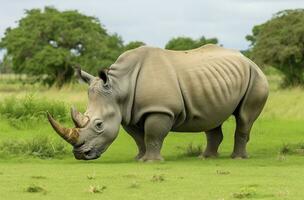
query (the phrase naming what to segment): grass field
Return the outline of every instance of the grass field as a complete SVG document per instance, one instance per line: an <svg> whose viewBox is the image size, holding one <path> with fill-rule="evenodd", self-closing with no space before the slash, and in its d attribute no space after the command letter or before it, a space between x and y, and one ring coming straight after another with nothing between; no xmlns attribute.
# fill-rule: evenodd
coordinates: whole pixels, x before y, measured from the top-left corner
<svg viewBox="0 0 304 200"><path fill-rule="evenodd" d="M233 160L229 157L232 150L234 125L234 119L229 119L224 125L224 140L220 149L220 157L215 159L200 159L195 156L186 155L189 144L205 146L205 138L204 134L172 133L166 138L162 153L166 161L159 163L139 163L133 160L136 153L136 146L132 139L121 129L119 136L109 149L100 159L93 161L79 161L74 159L69 146L65 144L65 149L61 156L42 158L35 154L39 149L39 144L26 146L22 152L17 153L18 146L13 148L5 149L3 143L9 144L16 143L22 145L34 138L46 138L55 144L60 143L61 139L55 134L44 118L37 120L11 120L0 114L0 157L0 199L123 199L193 199L216 200L243 199L274 199L303 200L304 176L304 92L303 88L279 89L278 84L280 80L280 74L271 72L269 79L271 86L271 93L264 111L252 130L250 142L248 148L250 158L245 160ZM29 94L52 101L64 101L67 107L74 104L84 110L86 103L86 86L67 86L59 91L55 88L48 90L45 87L0 83L0 102L10 96L19 99ZM27 148L38 148L34 153L25 153ZM72 124L68 121L64 121L68 125ZM42 149L46 144L41 144Z"/></svg>

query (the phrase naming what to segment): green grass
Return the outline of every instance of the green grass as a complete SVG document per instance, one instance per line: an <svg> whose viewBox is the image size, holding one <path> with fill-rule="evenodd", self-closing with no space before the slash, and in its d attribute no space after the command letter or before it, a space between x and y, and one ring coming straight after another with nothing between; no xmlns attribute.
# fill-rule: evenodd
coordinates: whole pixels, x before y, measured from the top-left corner
<svg viewBox="0 0 304 200"><path fill-rule="evenodd" d="M303 155L295 153L281 154L281 150L287 144L294 146L304 141L304 131L300 131L303 123L299 120L292 121L282 120L260 120L253 129L252 136L248 149L251 158L244 160L232 160L229 156L232 149L234 121L230 120L224 127L225 137L220 150L220 157L216 159L202 159L186 156L185 151L178 147L187 148L189 144L205 144L205 140L202 134L171 133L165 141L163 152L166 162L148 164L135 162L133 158L136 153L136 147L132 139L122 130L118 138L111 147L100 159L88 162L75 160L70 152L62 159L43 160L25 156L13 156L0 159L0 196L6 199L55 199L89 199L93 198L116 199L182 199L186 198L201 199L237 199L249 195L251 199L302 199L301 189L304 185L304 179L300 178L304 172L303 163L304 165ZM28 193L24 189L33 185L41 187L47 192ZM48 126L44 131L51 138L60 140ZM40 129L23 134L28 134L27 140L38 134ZM107 187L100 192L90 192L95 186L97 191L104 186ZM45 177L40 179L32 177Z"/></svg>
<svg viewBox="0 0 304 200"><path fill-rule="evenodd" d="M254 191L252 198L261 199L302 199L302 189L304 181L301 177L303 173L303 166L298 164L294 164L294 160L302 158L292 158L285 161L273 160L272 164L262 164L264 159L252 161L248 160L244 161L229 161L225 159L211 160L183 159L167 161L162 164L146 164L131 162L94 162L86 163L69 159L60 161L48 160L42 162L35 160L2 162L0 166L0 171L2 172L0 185L1 191L1 197L4 199L40 199L42 195L27 193L23 189L34 184L43 188L48 192L42 197L45 199L90 199L92 198L111 199L183 199L187 198L198 199L234 199L237 194L241 195L247 192L250 193ZM93 193L89 191L92 186L107 187L100 193ZM96 172L96 178L92 180L87 179L87 173ZM32 176L38 174L47 178L44 179L33 179ZM222 174L216 173L220 170L229 171L229 174ZM155 181L155 177L164 177L159 181ZM136 187L133 186L135 181Z"/></svg>
<svg viewBox="0 0 304 200"><path fill-rule="evenodd" d="M303 152L304 144L304 89L300 88L288 89L279 89L278 84L281 76L275 72L269 71L271 88L270 96L263 113L252 129L251 139L248 145L248 151L250 158L245 160L231 160L230 156L233 146L234 119L230 118L223 126L224 140L220 148L220 157L213 159L200 159L196 157L200 144L202 148L207 144L203 133L170 133L165 141L162 153L166 161L159 163L139 163L133 160L137 150L136 146L131 137L121 130L119 136L100 159L92 161L79 161L74 159L70 147L67 143L61 156L55 155L42 159L38 156L32 155L24 150L18 151L28 145L37 152L40 146L43 150L50 150L48 143L58 144L62 141L54 132L43 117L33 125L21 127L12 126L10 119L0 115L0 151L5 152L0 155L0 199L51 199L146 199L195 199L218 200L250 199L283 200L302 200L304 183L304 156ZM66 107L75 104L83 110L86 104L86 86L71 86L66 87L59 91L55 88L36 90L34 95L47 101L61 100L65 102ZM0 86L0 101L10 96L21 99L33 90L12 92L1 91L4 87ZM8 141L16 141L13 149L4 151L2 144ZM64 125L71 126L71 121L64 121ZM30 145L37 138L44 140Z"/></svg>

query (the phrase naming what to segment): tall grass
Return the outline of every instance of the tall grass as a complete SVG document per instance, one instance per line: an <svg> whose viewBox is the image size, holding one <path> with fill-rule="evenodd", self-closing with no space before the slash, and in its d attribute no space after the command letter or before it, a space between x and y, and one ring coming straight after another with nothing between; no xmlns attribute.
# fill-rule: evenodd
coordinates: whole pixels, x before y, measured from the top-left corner
<svg viewBox="0 0 304 200"><path fill-rule="evenodd" d="M51 158L59 158L65 155L69 152L69 149L67 145L64 141L57 141L53 140L46 136L37 136L29 140L6 140L0 143L0 155L4 156L11 155L9 156L16 155L24 155L36 157L44 159Z"/></svg>
<svg viewBox="0 0 304 200"><path fill-rule="evenodd" d="M178 149L182 150L182 155L188 157L196 157L201 155L203 150L202 148L202 144L193 144L192 142L188 144L187 147L185 147L177 146Z"/></svg>
<svg viewBox="0 0 304 200"><path fill-rule="evenodd" d="M57 101L52 101L41 98L38 98L33 95L27 95L22 98L17 98L13 96L5 98L4 100L0 102L0 117L8 120L14 126L18 128L24 127L25 124L27 128L30 124L34 124L40 121L45 121L46 117L46 111L48 111L55 117L60 121L66 121L68 114L67 110L67 106L63 102Z"/></svg>
<svg viewBox="0 0 304 200"><path fill-rule="evenodd" d="M298 143L296 144L283 144L283 145L280 149L279 153L283 155L294 154L304 155L304 143Z"/></svg>

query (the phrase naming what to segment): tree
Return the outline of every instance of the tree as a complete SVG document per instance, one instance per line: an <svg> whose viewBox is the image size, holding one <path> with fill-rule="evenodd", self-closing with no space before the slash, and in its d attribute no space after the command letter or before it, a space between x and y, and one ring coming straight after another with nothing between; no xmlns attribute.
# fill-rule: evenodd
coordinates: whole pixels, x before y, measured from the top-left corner
<svg viewBox="0 0 304 200"><path fill-rule="evenodd" d="M0 62L0 73L13 73L12 66L12 60L9 56L5 55Z"/></svg>
<svg viewBox="0 0 304 200"><path fill-rule="evenodd" d="M4 72L5 70L4 69L4 65L2 60L0 60L0 74Z"/></svg>
<svg viewBox="0 0 304 200"><path fill-rule="evenodd" d="M210 38L208 39L203 36L201 38L197 39L196 40L189 37L177 37L170 40L169 41L165 46L166 49L175 50L187 50L197 48L206 44L217 44L218 42L217 38Z"/></svg>
<svg viewBox="0 0 304 200"><path fill-rule="evenodd" d="M123 50L123 43L121 38L117 34L109 35L97 18L88 16L81 14L77 11L65 11L61 12L52 7L45 7L44 10L37 9L25 10L26 16L19 21L17 28L8 28L0 43L0 48L6 49L6 57L11 59L14 72L19 73L24 73L30 76L34 76L45 83L51 85L55 83L60 87L66 82L70 81L73 74L73 66L76 64L82 65L85 70L92 72L97 72L99 68L109 66L120 54Z"/></svg>
<svg viewBox="0 0 304 200"><path fill-rule="evenodd" d="M147 45L143 42L141 41L132 41L130 42L124 46L124 49L125 51L137 48L141 46Z"/></svg>
<svg viewBox="0 0 304 200"><path fill-rule="evenodd" d="M297 9L295 10L285 10L277 13L268 21L260 25L254 27L251 35L246 36L246 39L251 42L250 57L259 64L264 65L271 65L283 72L284 76L284 86L304 85L304 9Z"/></svg>

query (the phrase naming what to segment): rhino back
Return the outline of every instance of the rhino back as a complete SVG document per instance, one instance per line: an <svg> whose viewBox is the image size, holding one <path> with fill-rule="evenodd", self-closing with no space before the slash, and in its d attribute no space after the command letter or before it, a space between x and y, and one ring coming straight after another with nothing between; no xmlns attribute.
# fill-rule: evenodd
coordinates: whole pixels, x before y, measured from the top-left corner
<svg viewBox="0 0 304 200"><path fill-rule="evenodd" d="M144 58L141 61L141 66L136 83L132 114L132 122L137 123L144 114L153 112L162 113L166 113L174 117L175 121L173 130L178 131L201 131L210 129L219 125L233 113L244 95L248 86L250 75L250 66L252 65L244 56L237 52L218 47L212 45L194 50L190 51L169 51L156 48L148 48Z"/></svg>

